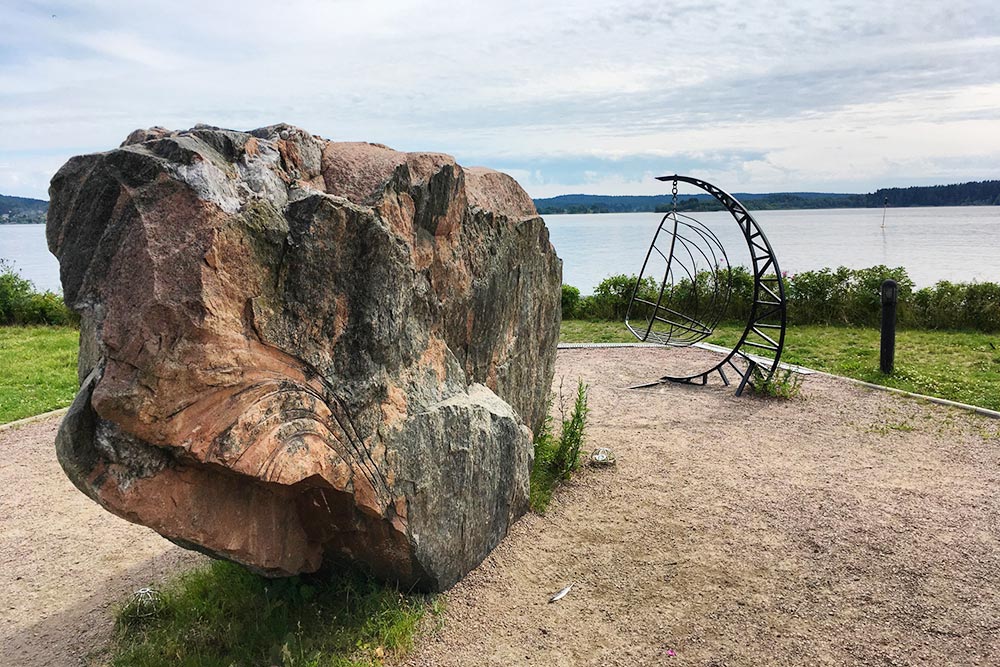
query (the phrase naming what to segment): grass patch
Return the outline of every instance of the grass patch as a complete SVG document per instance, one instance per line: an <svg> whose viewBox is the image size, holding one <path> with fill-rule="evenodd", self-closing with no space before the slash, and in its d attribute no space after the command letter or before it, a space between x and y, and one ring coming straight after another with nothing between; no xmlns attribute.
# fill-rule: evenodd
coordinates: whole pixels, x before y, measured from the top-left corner
<svg viewBox="0 0 1000 667"><path fill-rule="evenodd" d="M381 665L384 657L401 654L410 649L419 623L428 608L437 614L442 607L425 596L409 596L359 575L346 575L336 578L317 574L279 579L262 578L233 563L216 561L180 576L162 590L154 605L125 604L118 610L115 641L110 650L109 664L115 667L248 667L273 664L282 667L337 667Z"/></svg>
<svg viewBox="0 0 1000 667"><path fill-rule="evenodd" d="M560 435L556 437L553 429L551 416L547 416L540 431L536 436L534 446L535 456L530 478L530 505L532 510L540 513L545 511L558 484L569 479L574 471L578 470L580 463L580 454L583 442L588 412L587 399L587 387L581 380L578 384L573 409L567 418L561 404L559 409L563 414Z"/></svg>
<svg viewBox="0 0 1000 667"><path fill-rule="evenodd" d="M916 428L907 421L898 422L884 421L873 424L865 430L870 433L875 433L883 436L888 434L893 431L904 432L913 432Z"/></svg>
<svg viewBox="0 0 1000 667"><path fill-rule="evenodd" d="M878 329L811 325L797 325L788 327L782 361L907 391L935 396L1000 411L1000 334L947 331L901 330L897 332L895 373L888 377L879 371L879 333ZM565 342L635 342L634 338L621 323L568 320L563 323L560 339ZM742 333L742 325L720 326L706 342L722 345L733 345Z"/></svg>
<svg viewBox="0 0 1000 667"><path fill-rule="evenodd" d="M574 320L563 320L560 329L560 342L575 343L634 343L638 341L626 328L623 322Z"/></svg>
<svg viewBox="0 0 1000 667"><path fill-rule="evenodd" d="M0 327L0 423L5 423L68 406L72 401L78 388L76 364L80 331L71 327L30 326L26 327Z"/></svg>
<svg viewBox="0 0 1000 667"><path fill-rule="evenodd" d="M753 368L753 383L748 385L750 391L760 396L785 400L799 397L801 393L801 375L792 371L779 368L768 378L763 378L764 374L758 366Z"/></svg>
<svg viewBox="0 0 1000 667"><path fill-rule="evenodd" d="M878 367L879 333L877 329L811 325L789 326L783 360L819 370L918 393L931 395L1000 411L1000 334L941 331L901 330L897 332L896 371L892 376L883 376ZM70 405L77 390L76 363L79 332L74 327L0 327L0 424ZM564 342L636 342L621 322L563 320L560 339ZM742 332L742 326L724 325L707 341L723 345L732 345Z"/></svg>

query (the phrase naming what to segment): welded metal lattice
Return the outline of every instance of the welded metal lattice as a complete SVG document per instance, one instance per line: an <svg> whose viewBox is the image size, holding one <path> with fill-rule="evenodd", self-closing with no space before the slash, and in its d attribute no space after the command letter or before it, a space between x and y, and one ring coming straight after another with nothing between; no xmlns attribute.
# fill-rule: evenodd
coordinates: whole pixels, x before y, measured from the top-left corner
<svg viewBox="0 0 1000 667"><path fill-rule="evenodd" d="M626 326L640 341L678 347L694 345L710 336L736 300L747 297L738 292L737 271L731 265L724 245L708 225L676 210L678 181L695 185L714 197L732 216L739 227L749 250L752 284L747 323L739 340L719 362L709 368L692 373L666 375L655 381L637 387L646 387L671 382L706 384L710 375L717 373L726 385L730 384L727 369L740 378L736 392L739 396L746 386L769 380L778 368L785 337L786 317L785 289L780 269L770 244L756 220L735 197L707 182L690 177L674 175L657 178L673 183L674 205L659 223L631 296L626 315Z"/></svg>

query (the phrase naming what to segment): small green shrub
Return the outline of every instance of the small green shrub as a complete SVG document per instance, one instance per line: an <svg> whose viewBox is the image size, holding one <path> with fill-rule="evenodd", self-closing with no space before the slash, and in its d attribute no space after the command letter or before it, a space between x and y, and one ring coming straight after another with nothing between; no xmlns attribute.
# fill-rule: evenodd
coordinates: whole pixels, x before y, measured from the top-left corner
<svg viewBox="0 0 1000 667"><path fill-rule="evenodd" d="M986 332L1000 331L1000 285L993 283L954 283L947 281L940 281L932 288L924 288L915 293L913 300L914 318L920 328L937 329L968 329Z"/></svg>
<svg viewBox="0 0 1000 667"><path fill-rule="evenodd" d="M24 301L34 292L34 287L30 282L22 278L14 269L13 265L4 260L0 260L0 324L14 324L23 306Z"/></svg>
<svg viewBox="0 0 1000 667"><path fill-rule="evenodd" d="M587 402L587 386L581 380L578 385L573 408L568 418L563 418L559 438L554 435L552 424L552 418L547 416L542 427L536 435L534 443L535 458L530 477L530 507L537 512L542 512L547 508L555 488L560 482L568 480L580 464L580 454L584 439L587 417L589 413Z"/></svg>
<svg viewBox="0 0 1000 667"><path fill-rule="evenodd" d="M888 279L896 280L898 287L897 321L904 325L912 319L911 310L913 283L903 267L890 268L883 264L868 268L849 271L850 277L845 286L846 290L843 321L854 326L878 326L881 318L881 284ZM837 271L844 271L843 267Z"/></svg>
<svg viewBox="0 0 1000 667"><path fill-rule="evenodd" d="M551 416L547 415L540 430L535 434L534 443L534 460L529 483L529 503L532 510L538 512L542 512L547 508L558 479L552 472L552 463L558 443L554 435Z"/></svg>
<svg viewBox="0 0 1000 667"><path fill-rule="evenodd" d="M596 288L594 294L580 299L576 313L576 317L593 321L602 320L613 320L620 321L624 319L638 276L619 274L603 279ZM655 301L657 297L659 286L653 278L647 277L642 280L639 290L640 296L648 300Z"/></svg>
<svg viewBox="0 0 1000 667"><path fill-rule="evenodd" d="M964 324L973 330L986 331L1000 331L1000 284L987 282L967 284L964 305Z"/></svg>
<svg viewBox="0 0 1000 667"><path fill-rule="evenodd" d="M61 296L51 292L47 291L42 293L34 292L24 302L20 311L20 324L59 325L77 324L78 318L67 308Z"/></svg>
<svg viewBox="0 0 1000 667"><path fill-rule="evenodd" d="M561 295L561 309L563 319L574 319L577 315L580 299L580 289L563 283Z"/></svg>
<svg viewBox="0 0 1000 667"><path fill-rule="evenodd" d="M583 441L587 416L589 411L587 403L587 386L581 381L578 385L573 409L569 419L563 419L560 438L552 462L553 472L563 480L568 480L573 472L578 469L581 448Z"/></svg>
<svg viewBox="0 0 1000 667"><path fill-rule="evenodd" d="M817 271L807 271L797 274L788 282L787 299L796 305L794 315L796 322L822 322L826 323L841 322L846 296L846 285L850 270L840 266L836 273L827 267Z"/></svg>
<svg viewBox="0 0 1000 667"><path fill-rule="evenodd" d="M75 324L78 320L77 315L68 309L60 296L50 291L38 292L31 282L21 277L12 264L0 258L0 325L58 325Z"/></svg>

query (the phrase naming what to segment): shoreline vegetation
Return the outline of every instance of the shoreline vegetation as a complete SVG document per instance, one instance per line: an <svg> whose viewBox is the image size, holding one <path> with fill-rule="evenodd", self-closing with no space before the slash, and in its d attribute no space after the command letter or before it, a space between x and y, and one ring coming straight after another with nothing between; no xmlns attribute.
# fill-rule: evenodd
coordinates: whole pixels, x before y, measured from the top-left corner
<svg viewBox="0 0 1000 667"><path fill-rule="evenodd" d="M858 270L842 267L784 275L788 308L788 326L782 361L813 369L920 394L933 396L1000 411L1000 284L939 282L934 286L916 290L904 267L877 266ZM598 285L593 295L582 297L578 289L564 284L562 298L563 323L561 342L636 342L623 323L637 276L619 275L608 277ZM747 309L752 300L753 278L745 268L734 267L731 304L721 324L705 342L729 346L738 341L749 315ZM884 279L895 279L898 285L896 370L888 377L879 370L880 287ZM677 283L670 302L675 309L688 312L713 279L710 271L696 275L697 291L687 279ZM647 278L639 288L645 299L656 302L659 285Z"/></svg>
<svg viewBox="0 0 1000 667"><path fill-rule="evenodd" d="M864 269L828 268L791 274L783 272L790 325L816 325L858 327L879 327L881 314L880 288L885 279L894 279L898 286L897 324L900 329L931 330L964 330L988 333L1000 333L1000 284L992 282L962 282L940 281L933 286L916 289L905 268L880 265ZM562 287L562 310L564 319L577 319L594 321L623 321L638 276L621 274L607 277L597 286L593 295L581 296L579 288L568 285ZM745 267L732 267L730 300L722 322L746 323L753 298L753 277ZM677 282L671 299L674 309L689 312L696 310L698 295L710 292L715 278L710 271L702 271L695 276L696 288L687 278ZM639 295L656 302L660 285L653 278L644 278Z"/></svg>
<svg viewBox="0 0 1000 667"><path fill-rule="evenodd" d="M883 188L867 194L799 192L756 194L750 193L733 193L748 210L795 210L853 208L968 206L1000 206L1000 179L948 185L918 186L903 188ZM673 207L671 194L640 196L618 196L571 194L547 198L538 198L533 200L540 215L646 212L667 212ZM710 195L702 193L696 195L678 194L677 211L682 212L722 211L723 207Z"/></svg>
<svg viewBox="0 0 1000 667"><path fill-rule="evenodd" d="M828 268L785 276L789 325L783 361L848 377L997 410L1000 406L1000 283L940 283L916 291L904 268L877 266L866 269ZM0 425L70 405L77 389L78 332L75 319L58 294L35 291L33 285L19 276L10 264L0 264ZM603 280L592 295L582 296L576 287L562 285L562 342L634 342L623 321L636 276L618 275ZM878 372L878 331L880 312L880 284L889 277L899 284L897 370L891 377ZM726 345L736 341L748 314L733 306L708 342ZM749 303L753 280L745 269L736 267L733 278L733 304ZM681 281L674 296L680 306L693 295ZM658 286L649 281L642 289L655 291ZM697 279L712 280L708 272Z"/></svg>

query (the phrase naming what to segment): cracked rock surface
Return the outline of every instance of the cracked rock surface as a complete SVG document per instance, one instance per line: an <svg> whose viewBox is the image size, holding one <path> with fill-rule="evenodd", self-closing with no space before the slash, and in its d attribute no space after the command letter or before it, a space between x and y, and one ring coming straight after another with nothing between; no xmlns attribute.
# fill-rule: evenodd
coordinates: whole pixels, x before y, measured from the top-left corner
<svg viewBox="0 0 1000 667"><path fill-rule="evenodd" d="M150 527L177 543L278 577L353 561L385 579L428 590L446 589L483 559L527 508L532 432L542 424L553 374L560 313L561 266L531 200L512 178L495 171L462 167L445 154L398 152L376 144L331 142L285 124L243 133L200 125L188 131L136 130L117 150L72 158L52 179L47 234L50 250L58 257L66 302L81 315L80 391L56 438L59 461L76 486L112 513Z"/></svg>

